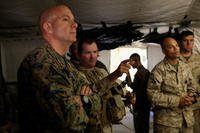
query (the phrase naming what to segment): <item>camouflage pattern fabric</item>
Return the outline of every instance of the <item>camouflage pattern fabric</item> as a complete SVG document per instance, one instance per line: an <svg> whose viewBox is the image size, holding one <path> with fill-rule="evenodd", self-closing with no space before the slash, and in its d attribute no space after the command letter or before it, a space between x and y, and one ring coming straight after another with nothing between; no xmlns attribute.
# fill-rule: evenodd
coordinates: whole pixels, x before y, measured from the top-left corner
<svg viewBox="0 0 200 133"><path fill-rule="evenodd" d="M155 66L150 75L147 92L148 92L148 96L152 104L154 113L154 123L171 127L182 127L182 124L185 120L187 127L189 127L193 126L194 122L194 118L192 109L190 106L181 108L179 106L180 96L183 96L189 94L194 96L196 92L194 80L190 69L187 64L181 61L179 61L177 70L176 68L168 63L166 59L164 59L159 63Z"/></svg>
<svg viewBox="0 0 200 133"><path fill-rule="evenodd" d="M186 127L185 123L184 125L183 123L183 127L180 128L176 127L170 127L158 124L154 124L154 133L193 133L193 127Z"/></svg>
<svg viewBox="0 0 200 133"><path fill-rule="evenodd" d="M108 99L107 106L107 115L109 119L112 123L113 124L119 124L119 123L123 118L126 114L124 102L121 99L121 95L117 94L119 95L114 95Z"/></svg>
<svg viewBox="0 0 200 133"><path fill-rule="evenodd" d="M89 119L87 113L90 114L91 112L86 112L82 105L74 100L76 96L80 95L80 90L83 85L89 85L89 83L84 76L84 75L77 71L77 70L65 57L60 55L53 50L48 44L39 48L37 48L28 54L21 64L20 68L18 70L18 76L19 98L19 113L20 133L83 133L85 129ZM95 94L89 96L92 101L92 108L95 112L99 112L101 106L99 105L100 101L99 95ZM93 108L93 106L98 107L100 108Z"/></svg>
<svg viewBox="0 0 200 133"><path fill-rule="evenodd" d="M190 69L192 70L192 74L195 80L195 81L197 88L197 89L200 94L200 55L196 54L193 54L187 59L182 56L181 55L180 60L184 62L189 65Z"/></svg>
<svg viewBox="0 0 200 133"><path fill-rule="evenodd" d="M182 56L181 55L180 60L188 64L192 71L192 74L195 80L196 85L199 95L200 93L200 55L196 54L192 54L189 58L186 58ZM195 133L199 133L200 131L200 99L198 96L197 100L198 99L196 103L193 105L192 106L194 110L195 121L194 130Z"/></svg>
<svg viewBox="0 0 200 133"><path fill-rule="evenodd" d="M117 113L114 114L116 115L111 115L118 118L117 116L123 117L125 115L125 106L121 99L121 97L119 94L113 95L111 92L110 88L117 84L110 85L106 79L106 77L108 74L108 73L105 69L97 67L92 68L90 69L86 69L82 67L78 67L79 70L84 73L88 80L92 83L96 85L96 90L92 90L98 92L102 97L102 108L97 117L90 117L90 121L88 125L88 133L95 133L93 132L100 133L111 133L112 131L112 123L111 119L108 114L111 110L107 110L111 108L112 107L108 108L108 101L111 97L115 97L113 98L120 100L120 106L117 102L116 108L120 108L121 110ZM120 112L120 111L124 111L124 112ZM119 93L121 93L120 91ZM114 109L114 106L113 107ZM120 114L121 113L123 114Z"/></svg>
<svg viewBox="0 0 200 133"><path fill-rule="evenodd" d="M109 97L110 94L107 93L112 93L109 91L103 95L102 98L102 108L100 112L99 112L97 116L90 117L90 120L87 129L87 133L103 133L103 127L110 127L110 133L111 131L111 123L108 119L106 111L107 101ZM100 84L100 80L101 80L109 74L104 70L104 69L96 67L90 69L86 69L82 67L78 67L79 71L83 72L87 78L90 82L96 84L98 86L97 90L92 90L98 92L101 87L102 89L102 86ZM101 83L103 84L102 81Z"/></svg>

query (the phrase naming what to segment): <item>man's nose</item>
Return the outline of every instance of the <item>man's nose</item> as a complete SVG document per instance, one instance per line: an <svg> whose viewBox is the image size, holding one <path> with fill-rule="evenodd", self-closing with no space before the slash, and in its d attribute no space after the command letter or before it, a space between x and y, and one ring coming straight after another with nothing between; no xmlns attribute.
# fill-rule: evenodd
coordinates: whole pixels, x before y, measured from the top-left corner
<svg viewBox="0 0 200 133"><path fill-rule="evenodd" d="M77 22L73 21L72 23L72 27L75 28L79 27L78 26Z"/></svg>

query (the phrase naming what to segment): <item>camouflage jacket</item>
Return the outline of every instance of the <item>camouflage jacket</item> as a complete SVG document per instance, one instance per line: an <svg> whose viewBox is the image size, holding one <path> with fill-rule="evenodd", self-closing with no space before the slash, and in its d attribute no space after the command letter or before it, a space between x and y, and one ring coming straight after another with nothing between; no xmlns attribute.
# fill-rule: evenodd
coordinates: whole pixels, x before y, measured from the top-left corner
<svg viewBox="0 0 200 133"><path fill-rule="evenodd" d="M188 59L182 56L181 55L180 60L186 63L187 64L188 64L192 71L192 74L194 78L196 86L196 88L199 94L200 94L200 55L196 54L192 54ZM198 98L198 102L193 105L193 108L196 109L200 109L200 98Z"/></svg>
<svg viewBox="0 0 200 133"><path fill-rule="evenodd" d="M88 80L89 81L97 86L96 87L94 91L96 91L100 93L102 98L102 106L101 110L98 115L99 116L91 117L90 118L87 130L88 133L104 133L104 127L108 127L106 128L110 130L107 130L106 133L112 132L112 123L108 114L109 109L108 108L108 102L109 98L113 97L114 95L120 97L116 100L121 100L122 88L116 88L120 86L118 83L110 84L107 79L108 72L103 68L95 67L90 69L86 69L80 66L76 68L80 69L78 70L84 73ZM115 90L117 92L113 94L111 91L111 90ZM124 108L125 110L125 105Z"/></svg>
<svg viewBox="0 0 200 133"><path fill-rule="evenodd" d="M79 72L65 57L60 55L53 50L49 45L45 45L34 50L27 55L21 64L20 68L18 70L19 99L19 118L20 128L22 133L70 133L83 133L86 127L88 120L88 114L80 103L75 102L73 95L74 96L80 95L80 90L83 85L89 85L89 83L86 79L84 75ZM93 93L88 99L93 100L91 103L91 110L98 112L100 109L100 98L97 94Z"/></svg>
<svg viewBox="0 0 200 133"><path fill-rule="evenodd" d="M195 95L196 91L194 82L191 71L188 66L188 65L181 61L180 60L177 69L173 66L168 63L166 59L164 59L164 60L157 64L153 69L150 75L150 77L148 83L148 88L147 90L148 96L152 104L154 113L154 121L155 123L167 126L176 127L181 127L183 122L186 122L187 126L192 126L194 123L194 119L193 112L191 107L179 107L180 96L185 96L183 95L191 94Z"/></svg>
<svg viewBox="0 0 200 133"><path fill-rule="evenodd" d="M104 94L102 97L102 109L99 113L97 117L90 117L89 123L87 128L87 132L90 133L103 133L103 127L106 126L110 127L111 130L111 122L108 120L106 110L107 103L107 99L108 99L111 92L109 91L105 93ZM92 83L97 84L100 82L102 83L102 82L101 80L107 76L109 74L102 68L95 67L90 69L86 69L82 67L78 67L79 71L83 72L86 76L88 80ZM92 90L95 91L100 91L98 90ZM107 81L103 81L104 82L106 82Z"/></svg>
<svg viewBox="0 0 200 133"><path fill-rule="evenodd" d="M196 54L193 54L187 59L182 56L181 55L180 60L184 62L189 65L190 69L191 67L193 77L194 77L197 89L200 94L200 55Z"/></svg>

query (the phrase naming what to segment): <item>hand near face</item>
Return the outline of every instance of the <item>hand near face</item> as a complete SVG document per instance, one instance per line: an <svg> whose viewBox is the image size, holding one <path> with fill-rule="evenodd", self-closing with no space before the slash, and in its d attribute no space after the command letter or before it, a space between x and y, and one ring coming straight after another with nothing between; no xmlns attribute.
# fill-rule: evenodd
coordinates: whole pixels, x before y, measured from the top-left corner
<svg viewBox="0 0 200 133"><path fill-rule="evenodd" d="M132 66L136 65L136 61L134 59L130 59L130 65Z"/></svg>
<svg viewBox="0 0 200 133"><path fill-rule="evenodd" d="M121 77L123 73L127 73L126 74L128 73L130 68L131 68L131 67L130 63L129 65L130 61L129 59L122 61L118 67L117 70L116 70L120 78L120 75Z"/></svg>

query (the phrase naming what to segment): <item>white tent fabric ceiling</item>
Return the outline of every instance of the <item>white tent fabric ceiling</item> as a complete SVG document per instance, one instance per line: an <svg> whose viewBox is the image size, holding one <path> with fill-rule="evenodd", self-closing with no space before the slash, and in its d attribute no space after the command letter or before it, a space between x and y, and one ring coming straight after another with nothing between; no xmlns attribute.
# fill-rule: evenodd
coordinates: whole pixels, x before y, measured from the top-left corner
<svg viewBox="0 0 200 133"><path fill-rule="evenodd" d="M47 7L59 3L67 3L72 10L78 22L82 24L82 26L86 28L89 27L93 28L97 26L102 26L100 21L104 21L107 24L121 24L130 21L135 24L146 24L153 25L157 23L177 24L184 21L192 21L193 26L194 24L198 27L194 30L196 35L200 37L200 0L41 0L1 0L0 5L0 42L2 51L2 61L5 79L7 81L16 81L17 67L23 58L23 57L28 51L41 44L40 35L38 34L38 30L37 23L40 12ZM197 47L198 53L200 53L200 45L194 45L199 47ZM12 37L13 34L17 36L17 39ZM196 44L200 44L200 38Z"/></svg>
<svg viewBox="0 0 200 133"><path fill-rule="evenodd" d="M75 1L68 2L74 12L79 18L80 22L87 24L96 24L100 22L100 21L104 21L107 23L112 23L114 24L119 23L123 23L127 21L131 21L134 23L142 23L163 22L178 22L182 20L187 14L189 20L190 19L197 19L192 15L190 15L190 10L194 8L193 7L191 8L192 5L196 6L197 2L198 1L188 0L135 0L118 0L112 1L102 0L100 1L87 1L73 2ZM197 11L193 11L194 14ZM195 4L193 3L196 2Z"/></svg>
<svg viewBox="0 0 200 133"><path fill-rule="evenodd" d="M24 29L22 28L30 29L36 27L39 14L45 8L51 5L58 3L67 3L71 8L76 17L77 21L83 25L90 26L94 26L98 25L102 20L108 24L117 24L124 23L130 20L132 23L139 24L160 22L171 23L179 23L185 19L196 23L200 21L200 9L199 11L200 4L200 0L42 0L44 1L38 0L28 0L30 1L22 0L7 0L5 1L1 1L0 8L0 14L1 18L0 25L0 33L13 29Z"/></svg>

